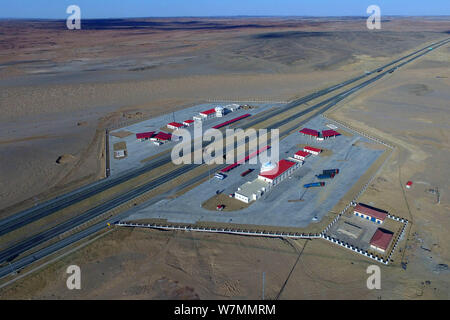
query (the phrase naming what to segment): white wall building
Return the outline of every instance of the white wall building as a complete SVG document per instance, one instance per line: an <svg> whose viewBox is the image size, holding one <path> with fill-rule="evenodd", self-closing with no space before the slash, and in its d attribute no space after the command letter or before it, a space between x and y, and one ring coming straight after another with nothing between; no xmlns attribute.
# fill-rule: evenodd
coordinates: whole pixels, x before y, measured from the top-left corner
<svg viewBox="0 0 450 320"><path fill-rule="evenodd" d="M216 108L215 106L216 117L223 117L225 113L225 111L224 107L218 106Z"/></svg>
<svg viewBox="0 0 450 320"><path fill-rule="evenodd" d="M266 192L270 189L270 184L266 182L259 179L254 179L256 180L246 182L238 188L234 195L236 199L241 201L245 203L249 203L260 198Z"/></svg>

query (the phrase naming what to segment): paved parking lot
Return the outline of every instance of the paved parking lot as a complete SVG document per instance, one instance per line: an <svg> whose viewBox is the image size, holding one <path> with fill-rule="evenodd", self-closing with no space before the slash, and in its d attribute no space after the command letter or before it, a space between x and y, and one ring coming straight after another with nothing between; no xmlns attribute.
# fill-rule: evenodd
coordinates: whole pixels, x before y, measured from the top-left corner
<svg viewBox="0 0 450 320"><path fill-rule="evenodd" d="M232 212L224 212L210 211L202 208L201 204L219 191L228 194L236 191L238 186L257 177L259 172L260 164L246 164L238 167L229 172L226 179L222 180L215 179L213 170L210 179L176 199L166 200L138 210L131 211L128 220L155 218L166 219L170 222L194 223L198 221L229 222L240 224L248 224L293 227L307 227L315 216L319 221L331 210L381 154L384 150L369 147L365 144L352 145L358 141L373 144L369 139L356 135L350 136L342 135L334 139L330 139L320 142L301 135L297 132L283 139L280 144L280 158L285 158L294 154L299 149L295 146L301 143L333 151L329 156L311 156L306 160L304 165L294 172L292 176L273 188L260 199L254 202L247 208ZM340 173L333 179L327 179L325 187L305 189L302 186L306 183L320 181L314 176L324 169L340 168ZM328 121L319 115L307 123L305 127L320 130L327 129ZM239 175L250 167L256 169L244 178ZM305 200L301 202L288 202L288 200L301 198ZM342 161L347 156L348 160Z"/></svg>
<svg viewBox="0 0 450 320"><path fill-rule="evenodd" d="M158 154L164 151L172 149L176 142L171 142L158 146L149 140L142 142L136 139L135 133L154 131L158 131L170 132L167 128L161 129L169 123L174 121L182 123L185 120L192 119L193 115L198 115L199 112L213 108L217 106L224 106L232 103L224 103L216 102L214 103L202 104L181 110L174 113L164 115L137 123L110 132L113 133L123 131L128 131L133 134L123 138L117 137L109 134L110 144L110 174L113 176L125 171L136 168L143 165L142 160ZM221 118L216 118L205 120L203 128L204 131L211 127L226 121L248 113L254 115L272 108L282 106L282 104L254 103L248 103L253 106L258 106L258 108L247 110L242 109L229 113ZM126 142L127 148L127 158L118 159L114 159L113 148L114 144L122 141ZM193 126L184 129L186 129L193 133ZM241 123L247 121L244 119L236 123ZM247 120L252 118L250 116Z"/></svg>

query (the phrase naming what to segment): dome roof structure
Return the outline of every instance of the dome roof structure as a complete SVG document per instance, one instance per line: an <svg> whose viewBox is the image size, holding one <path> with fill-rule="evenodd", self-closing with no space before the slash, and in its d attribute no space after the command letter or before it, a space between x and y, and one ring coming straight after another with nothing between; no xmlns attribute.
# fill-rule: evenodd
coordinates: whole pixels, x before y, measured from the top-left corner
<svg viewBox="0 0 450 320"><path fill-rule="evenodd" d="M275 164L270 161L265 163L261 165L261 171L260 171L261 173L270 171L275 169L276 168L276 164Z"/></svg>

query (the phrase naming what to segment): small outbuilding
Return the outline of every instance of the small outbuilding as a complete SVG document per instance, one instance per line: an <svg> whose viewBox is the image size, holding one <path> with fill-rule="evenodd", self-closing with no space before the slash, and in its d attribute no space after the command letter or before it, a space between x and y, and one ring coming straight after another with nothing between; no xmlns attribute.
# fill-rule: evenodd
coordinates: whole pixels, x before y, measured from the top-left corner
<svg viewBox="0 0 450 320"><path fill-rule="evenodd" d="M176 122L172 122L168 124L167 123L167 128L174 130L176 130L184 127L184 125L180 123Z"/></svg>
<svg viewBox="0 0 450 320"><path fill-rule="evenodd" d="M204 118L205 119L211 118L215 117L216 113L216 112L215 108L211 108L213 109L206 110L199 113L200 117Z"/></svg>
<svg viewBox="0 0 450 320"><path fill-rule="evenodd" d="M152 138L155 134L155 133L153 130L152 132L148 132L138 133L136 134L136 138L141 141L144 141Z"/></svg>
<svg viewBox="0 0 450 320"><path fill-rule="evenodd" d="M188 127L192 125L193 125L194 121L195 120L190 119L188 120L183 121L183 125L187 127Z"/></svg>
<svg viewBox="0 0 450 320"><path fill-rule="evenodd" d="M151 139L152 141L156 141L161 142L163 143L171 140L172 138L172 134L163 132L161 131L153 137Z"/></svg>
<svg viewBox="0 0 450 320"><path fill-rule="evenodd" d="M305 146L303 149L304 151L314 155L318 155L322 150L320 149L308 146Z"/></svg>
<svg viewBox="0 0 450 320"><path fill-rule="evenodd" d="M301 151L297 151L294 155L294 157L295 159L304 161L305 159L311 155L311 153L305 151L299 150Z"/></svg>
<svg viewBox="0 0 450 320"><path fill-rule="evenodd" d="M389 246L391 242L393 237L393 233L390 231L385 229L379 228L378 228L372 237L370 241L370 246L372 249L380 251L380 252L385 253Z"/></svg>

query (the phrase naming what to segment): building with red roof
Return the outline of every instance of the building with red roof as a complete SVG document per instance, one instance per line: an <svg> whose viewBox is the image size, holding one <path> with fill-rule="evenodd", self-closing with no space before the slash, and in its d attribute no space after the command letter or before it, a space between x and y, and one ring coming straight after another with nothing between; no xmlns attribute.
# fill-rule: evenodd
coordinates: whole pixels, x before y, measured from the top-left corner
<svg viewBox="0 0 450 320"><path fill-rule="evenodd" d="M183 121L183 125L185 125L187 127L191 126L194 122L194 120L191 119Z"/></svg>
<svg viewBox="0 0 450 320"><path fill-rule="evenodd" d="M309 152L303 151L301 150L299 151L294 154L294 158L300 160L304 160L311 155Z"/></svg>
<svg viewBox="0 0 450 320"><path fill-rule="evenodd" d="M269 170L263 170L263 167L258 177L258 179L265 181L274 185L278 184L280 182L290 175L294 170L300 166L300 164L295 162L283 159L278 162L277 166L269 167L265 166Z"/></svg>
<svg viewBox="0 0 450 320"><path fill-rule="evenodd" d="M387 250L391 242L393 237L393 233L391 231L380 228L378 228L372 237L370 241L370 246L371 248L382 252L383 253Z"/></svg>
<svg viewBox="0 0 450 320"><path fill-rule="evenodd" d="M386 211L379 209L363 204L359 203L354 209L354 214L364 219L369 220L378 224L382 224L383 222L386 218L388 214Z"/></svg>
<svg viewBox="0 0 450 320"><path fill-rule="evenodd" d="M180 123L176 122L172 122L168 124L167 123L167 128L175 130L179 129L184 127L184 125Z"/></svg>
<svg viewBox="0 0 450 320"><path fill-rule="evenodd" d="M406 188L410 189L413 183L412 181L408 181L406 184Z"/></svg>
<svg viewBox="0 0 450 320"><path fill-rule="evenodd" d="M148 132L138 133L136 134L136 138L140 140L140 141L144 141L149 139L153 137L155 134L155 133L153 130L152 132Z"/></svg>
<svg viewBox="0 0 450 320"><path fill-rule="evenodd" d="M308 146L305 146L303 149L304 151L314 155L318 155L322 150L320 149Z"/></svg>
<svg viewBox="0 0 450 320"><path fill-rule="evenodd" d="M328 130L323 130L322 133L322 137L325 139L332 137L335 137L340 135L340 133L334 130L330 130L332 129Z"/></svg>
<svg viewBox="0 0 450 320"><path fill-rule="evenodd" d="M307 135L317 137L319 136L319 132L315 130L307 128L304 128L299 131L299 132L303 134L303 135Z"/></svg>
<svg viewBox="0 0 450 320"><path fill-rule="evenodd" d="M206 110L199 113L199 115L203 118L208 118L215 117L216 113L216 112L215 108L211 108L213 109Z"/></svg>
<svg viewBox="0 0 450 320"><path fill-rule="evenodd" d="M156 141L165 142L170 141L172 137L172 134L163 132L161 131L153 137L151 139L152 141Z"/></svg>

